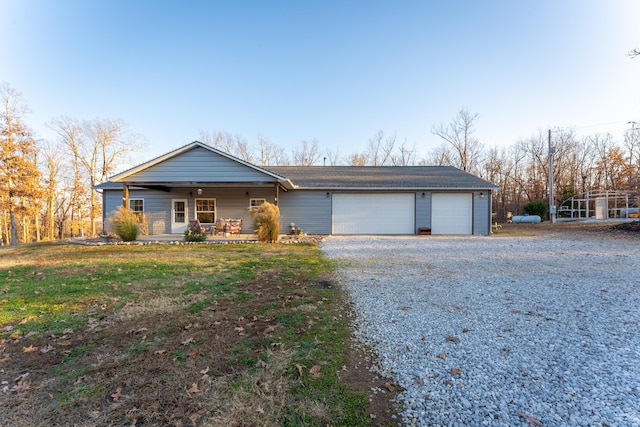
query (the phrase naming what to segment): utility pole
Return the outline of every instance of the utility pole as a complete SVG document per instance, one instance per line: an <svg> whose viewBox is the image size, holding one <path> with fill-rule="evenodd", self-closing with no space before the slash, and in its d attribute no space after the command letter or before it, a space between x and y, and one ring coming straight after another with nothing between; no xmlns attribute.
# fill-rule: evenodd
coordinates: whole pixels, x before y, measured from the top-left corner
<svg viewBox="0 0 640 427"><path fill-rule="evenodd" d="M553 168L553 155L555 152L555 147L552 147L551 142L551 131L549 128L548 133L548 158L549 166L548 164L549 178L549 203L550 223L555 225L556 219L556 208L554 200L554 191Z"/></svg>

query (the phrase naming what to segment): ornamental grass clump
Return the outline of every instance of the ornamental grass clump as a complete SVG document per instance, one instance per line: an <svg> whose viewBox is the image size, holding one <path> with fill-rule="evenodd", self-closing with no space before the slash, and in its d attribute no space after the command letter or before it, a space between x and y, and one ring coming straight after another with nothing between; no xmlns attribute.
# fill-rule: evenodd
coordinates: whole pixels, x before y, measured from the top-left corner
<svg viewBox="0 0 640 427"><path fill-rule="evenodd" d="M113 227L116 234L125 242L136 240L138 233L138 217L132 210L128 209L123 206L119 206L112 220Z"/></svg>
<svg viewBox="0 0 640 427"><path fill-rule="evenodd" d="M251 210L251 214L254 221L255 231L259 241L266 243L278 242L280 230L280 214L279 209L276 205L266 202L258 207Z"/></svg>

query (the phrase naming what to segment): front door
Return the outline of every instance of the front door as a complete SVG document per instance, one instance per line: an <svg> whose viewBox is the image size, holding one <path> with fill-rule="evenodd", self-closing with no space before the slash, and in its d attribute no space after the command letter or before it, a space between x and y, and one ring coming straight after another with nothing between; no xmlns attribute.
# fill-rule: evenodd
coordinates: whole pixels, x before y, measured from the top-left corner
<svg viewBox="0 0 640 427"><path fill-rule="evenodd" d="M183 233L186 231L188 222L187 201L186 199L172 199L171 226L171 233L175 234L179 233Z"/></svg>

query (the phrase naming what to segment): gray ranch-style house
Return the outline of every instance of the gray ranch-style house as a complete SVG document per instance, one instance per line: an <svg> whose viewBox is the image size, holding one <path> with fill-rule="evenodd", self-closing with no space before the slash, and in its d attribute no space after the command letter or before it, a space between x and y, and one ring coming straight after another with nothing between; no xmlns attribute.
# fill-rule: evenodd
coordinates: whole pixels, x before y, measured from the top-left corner
<svg viewBox="0 0 640 427"><path fill-rule="evenodd" d="M211 225L219 218L242 218L242 234L254 233L250 209L266 202L277 204L280 210L282 233L288 232L292 222L309 234L330 235L408 235L425 234L458 235L488 235L491 231L491 192L498 186L454 167L442 166L385 166L379 167L331 166L274 166L260 167L237 158L203 143L196 141L118 174L95 188L102 191L104 229L109 232L109 219L120 204L127 206L137 213L145 215L149 235L184 233L190 220L198 219L203 226Z"/></svg>

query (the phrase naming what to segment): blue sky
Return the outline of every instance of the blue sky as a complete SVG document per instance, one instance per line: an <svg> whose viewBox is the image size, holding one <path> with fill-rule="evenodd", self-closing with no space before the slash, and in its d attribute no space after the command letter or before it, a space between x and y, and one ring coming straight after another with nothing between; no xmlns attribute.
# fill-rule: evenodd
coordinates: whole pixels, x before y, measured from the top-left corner
<svg viewBox="0 0 640 427"><path fill-rule="evenodd" d="M630 59L626 52L640 47L640 0L434 1L256 1L0 0L0 79L20 91L32 112L26 119L39 138L54 138L46 123L63 114L77 119L120 118L149 141L143 158L148 159L198 139L201 130L229 132L242 135L252 144L260 133L289 151L305 140L317 138L322 148L338 149L342 157L365 148L368 140L380 129L417 148L422 157L442 142L431 133L432 126L452 121L460 107L479 114L475 136L487 147L508 146L549 127L575 127L580 135L610 132L620 141L631 120L640 121L640 58Z"/></svg>

